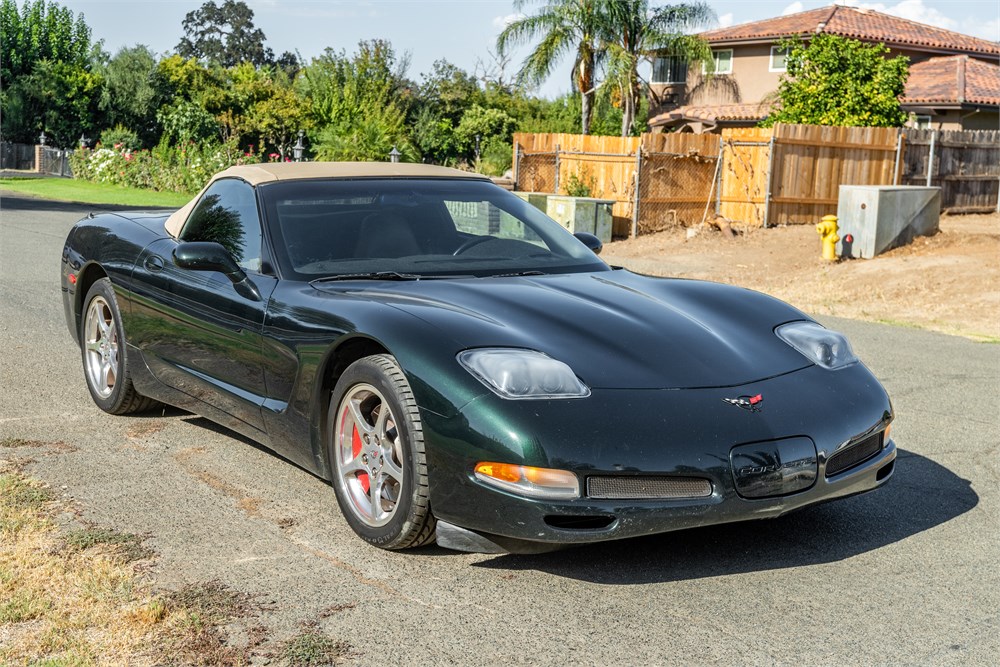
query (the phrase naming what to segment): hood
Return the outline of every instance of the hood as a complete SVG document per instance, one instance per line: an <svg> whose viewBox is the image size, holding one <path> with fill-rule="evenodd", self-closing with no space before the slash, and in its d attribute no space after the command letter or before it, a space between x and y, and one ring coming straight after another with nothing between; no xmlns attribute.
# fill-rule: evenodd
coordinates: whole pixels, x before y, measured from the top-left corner
<svg viewBox="0 0 1000 667"><path fill-rule="evenodd" d="M499 346L532 348L567 363L586 384L593 388L626 388L673 389L736 386L783 374L811 365L809 361L773 334L774 327L789 321L810 319L798 310L763 294L720 284L677 279L650 278L623 271L526 277L463 279L384 283L351 293L398 308L433 325L456 343L458 349Z"/></svg>

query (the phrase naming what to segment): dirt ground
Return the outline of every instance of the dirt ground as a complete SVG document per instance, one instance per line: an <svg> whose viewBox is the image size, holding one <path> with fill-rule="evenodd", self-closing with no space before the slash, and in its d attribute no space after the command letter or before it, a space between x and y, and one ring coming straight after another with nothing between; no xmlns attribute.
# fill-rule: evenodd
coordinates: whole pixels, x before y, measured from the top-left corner
<svg viewBox="0 0 1000 667"><path fill-rule="evenodd" d="M839 316L924 328L986 341L1000 342L1000 213L978 215L942 216L938 233L870 259L829 263L822 260L820 239L813 225L796 225L767 229L740 230L735 238L729 238L714 228L702 228L693 238L682 228L606 244L602 259L646 274L710 280L738 285L774 295L810 314Z"/></svg>

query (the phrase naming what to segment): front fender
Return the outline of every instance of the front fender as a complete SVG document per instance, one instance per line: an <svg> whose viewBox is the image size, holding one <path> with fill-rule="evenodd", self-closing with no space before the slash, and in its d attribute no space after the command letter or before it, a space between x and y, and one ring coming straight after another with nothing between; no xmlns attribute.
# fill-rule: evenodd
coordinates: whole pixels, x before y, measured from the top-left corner
<svg viewBox="0 0 1000 667"><path fill-rule="evenodd" d="M106 276L111 280L119 300L119 308L125 318L130 315L130 298L132 271L139 254L145 246L161 236L123 216L114 214L103 214L82 219L69 232L63 249L60 282L66 322L74 341L79 345L79 330L84 298L95 281Z"/></svg>

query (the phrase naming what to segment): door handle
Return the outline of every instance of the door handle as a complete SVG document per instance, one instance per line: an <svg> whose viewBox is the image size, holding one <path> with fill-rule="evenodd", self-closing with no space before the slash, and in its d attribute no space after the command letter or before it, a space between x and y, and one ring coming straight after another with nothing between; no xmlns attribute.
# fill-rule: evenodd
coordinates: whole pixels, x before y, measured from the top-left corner
<svg viewBox="0 0 1000 667"><path fill-rule="evenodd" d="M161 257L154 255L148 255L144 261L144 265L147 270L151 272L160 272L164 267L164 262Z"/></svg>

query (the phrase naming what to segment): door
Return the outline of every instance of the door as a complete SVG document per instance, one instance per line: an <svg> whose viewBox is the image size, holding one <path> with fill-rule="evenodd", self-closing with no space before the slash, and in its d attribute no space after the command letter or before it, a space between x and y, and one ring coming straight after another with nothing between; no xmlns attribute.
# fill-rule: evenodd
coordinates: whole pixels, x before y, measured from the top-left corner
<svg viewBox="0 0 1000 667"><path fill-rule="evenodd" d="M213 241L223 244L260 292L260 300L238 294L229 278L220 272L182 269L172 259L178 240L164 238L146 247L134 268L130 342L140 349L150 370L158 380L263 431L261 408L265 394L262 360L262 330L266 303L277 282L269 273L264 255L257 201L253 187L239 179L221 179L207 190L180 231L180 241Z"/></svg>

